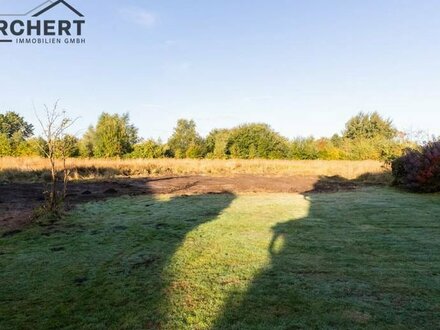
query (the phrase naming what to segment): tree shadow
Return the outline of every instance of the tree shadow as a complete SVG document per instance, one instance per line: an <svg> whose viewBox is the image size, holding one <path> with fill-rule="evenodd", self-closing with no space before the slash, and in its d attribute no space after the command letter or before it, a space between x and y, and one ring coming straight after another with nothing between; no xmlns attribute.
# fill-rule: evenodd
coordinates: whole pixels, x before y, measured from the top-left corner
<svg viewBox="0 0 440 330"><path fill-rule="evenodd" d="M212 329L263 329L358 328L381 326L398 327L429 325L440 320L430 314L432 299L427 298L425 292L432 284L420 285L431 280L431 266L422 262L432 254L431 247L424 244L418 234L402 215L401 206L390 204L389 195L359 192L358 200L348 192L335 194L324 189L328 182L327 178L324 182L317 182L314 189L302 195L310 203L307 217L296 219L288 219L279 223L272 228L273 234L268 250L271 262L256 275L244 292L238 289L231 292L215 322ZM439 228L432 215L422 215L413 209L414 216L428 223L427 228ZM415 289L414 282L424 289L419 292ZM417 270L412 269L413 263L418 263Z"/></svg>

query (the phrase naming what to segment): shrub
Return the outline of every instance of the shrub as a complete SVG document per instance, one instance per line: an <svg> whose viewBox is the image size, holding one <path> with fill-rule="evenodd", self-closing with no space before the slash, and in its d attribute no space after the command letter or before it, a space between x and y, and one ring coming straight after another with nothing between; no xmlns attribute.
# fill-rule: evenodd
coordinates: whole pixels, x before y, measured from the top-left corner
<svg viewBox="0 0 440 330"><path fill-rule="evenodd" d="M143 159L151 159L165 157L165 146L158 142L152 139L148 139L150 140L143 141L142 143L137 144L134 146L134 150L129 156L130 158Z"/></svg>
<svg viewBox="0 0 440 330"><path fill-rule="evenodd" d="M287 157L289 151L288 148L288 140L275 131L267 124L252 123L250 124L245 124L232 129L228 140L227 153L231 158L246 159L262 158L265 159L283 159Z"/></svg>
<svg viewBox="0 0 440 330"><path fill-rule="evenodd" d="M26 157L37 156L41 157L45 157L45 151L47 151L47 143L41 137L39 138L31 138L21 142L18 146L15 151L15 156Z"/></svg>
<svg viewBox="0 0 440 330"><path fill-rule="evenodd" d="M228 159L228 147L229 139L231 134L231 130L225 129L213 129L208 135L206 139L206 146L207 158L216 159Z"/></svg>
<svg viewBox="0 0 440 330"><path fill-rule="evenodd" d="M12 154L12 150L10 142L7 135L3 133L0 133L0 157L9 156L13 155Z"/></svg>
<svg viewBox="0 0 440 330"><path fill-rule="evenodd" d="M168 141L168 145L172 154L176 158L201 158L205 155L204 150L204 141L198 133L196 127L196 123L192 120L179 119L172 135Z"/></svg>
<svg viewBox="0 0 440 330"><path fill-rule="evenodd" d="M289 158L299 160L314 160L319 159L319 151L316 142L312 136L308 138L297 138L290 142L289 149Z"/></svg>
<svg viewBox="0 0 440 330"><path fill-rule="evenodd" d="M376 112L370 113L366 113L360 112L359 114L351 118L346 124L345 130L343 133L344 138L353 139L365 139L378 138L378 137L390 140L397 136L398 132L393 125L391 119L384 119L381 115Z"/></svg>
<svg viewBox="0 0 440 330"><path fill-rule="evenodd" d="M401 186L412 191L427 192L440 192L440 141L426 144L425 146L419 149L408 149L402 157L398 158L392 162L392 171L394 178L394 184Z"/></svg>
<svg viewBox="0 0 440 330"><path fill-rule="evenodd" d="M130 122L128 114L119 115L117 114L111 115L106 113L102 113L95 128L93 136L93 153L95 157L101 157L105 158L114 157L120 157L133 151L133 145L138 142L137 129ZM84 148L80 153L84 154Z"/></svg>

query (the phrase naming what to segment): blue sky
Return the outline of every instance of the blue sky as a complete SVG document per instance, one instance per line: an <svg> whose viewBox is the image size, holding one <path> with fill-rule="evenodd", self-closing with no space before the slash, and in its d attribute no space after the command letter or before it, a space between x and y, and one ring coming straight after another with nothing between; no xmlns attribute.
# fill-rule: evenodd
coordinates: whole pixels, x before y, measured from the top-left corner
<svg viewBox="0 0 440 330"><path fill-rule="evenodd" d="M341 131L347 119L360 111L376 111L393 119L397 127L403 130L422 129L440 136L440 1L434 0L301 0L205 0L97 1L71 0L68 1L84 14L87 22L85 28L86 45L50 45L41 46L0 44L1 77L0 82L0 111L15 110L35 123L33 104L39 109L45 104L52 104L57 98L73 117L80 116L74 131L83 131L95 121L101 112L119 113L128 112L143 137L169 137L178 118L194 118L204 136L214 127L231 127L244 122L265 122L287 137L304 136L328 136ZM16 12L35 7L42 0L0 0L0 12Z"/></svg>

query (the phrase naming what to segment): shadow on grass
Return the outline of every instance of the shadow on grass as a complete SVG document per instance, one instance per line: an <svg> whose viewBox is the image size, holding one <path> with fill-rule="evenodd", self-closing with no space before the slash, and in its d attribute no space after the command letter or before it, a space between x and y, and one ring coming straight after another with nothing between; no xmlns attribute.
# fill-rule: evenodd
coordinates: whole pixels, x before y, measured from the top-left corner
<svg viewBox="0 0 440 330"><path fill-rule="evenodd" d="M376 195L369 192L359 192L356 199L350 193L340 194L322 194L329 178L317 182L313 190L302 195L309 201L309 211L306 217L278 223L272 228L273 234L268 251L271 263L255 276L245 291L233 290L217 318L212 329L270 329L377 328L389 327L404 328L429 327L440 324L440 318L435 311L439 302L435 292L440 292L440 285L432 280L432 267L438 269L440 259L431 252L440 247L440 242L436 237L440 229L436 210L427 211L423 200L417 200L417 196L407 196L403 200L383 192ZM417 218L417 226L409 220ZM333 178L338 181L350 182L340 178ZM341 197L337 202L332 195ZM406 216L402 216L404 208Z"/></svg>
<svg viewBox="0 0 440 330"><path fill-rule="evenodd" d="M173 272L168 270L172 264L171 260L189 233L202 224L215 220L235 199L235 195L228 193L171 197L158 199L153 196L127 197L81 206L69 217L52 228L34 228L15 236L2 239L3 250L8 252L0 261L2 284L0 291L0 328L58 329L67 326L74 328L86 328L92 325L97 328L138 328L157 329L167 316L168 293L167 288L172 281Z"/></svg>
<svg viewBox="0 0 440 330"><path fill-rule="evenodd" d="M125 241L118 249L117 260L109 269L113 276L104 275L103 279L102 288L109 293L109 299L103 296L99 300L104 303L109 300L115 302L114 298L123 299L119 308L113 308L114 319L103 319L104 324L108 326L117 324L126 328L137 327L141 324L148 329L159 329L168 316L169 300L169 285L173 282L174 270L173 256L186 239L187 234L194 231L200 226L216 219L235 199L235 195L228 193L217 194L182 196L172 197L168 200L155 200L145 203L145 197L141 198L143 208L147 209L144 219L134 219L137 223L128 234L132 237L124 237ZM130 315L130 309L125 308L124 301L131 306L137 306L135 312L143 311L141 315ZM131 230L123 225L114 227L116 231ZM126 289L129 284L128 294L120 294ZM100 294L99 286L95 286L96 294ZM115 241L112 245L117 247L119 243ZM108 292L108 288L112 288L112 292ZM147 217L149 213L153 218ZM118 280L121 284L114 282Z"/></svg>

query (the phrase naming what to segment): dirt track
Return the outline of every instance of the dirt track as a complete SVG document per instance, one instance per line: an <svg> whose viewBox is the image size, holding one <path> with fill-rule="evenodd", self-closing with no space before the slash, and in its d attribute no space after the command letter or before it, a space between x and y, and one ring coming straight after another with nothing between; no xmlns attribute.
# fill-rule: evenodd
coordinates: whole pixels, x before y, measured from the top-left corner
<svg viewBox="0 0 440 330"><path fill-rule="evenodd" d="M72 206L77 204L125 195L160 194L175 194L179 195L190 194L221 193L223 192L236 193L269 192L299 193L314 192L330 192L342 190L353 190L359 185L352 182L314 176L306 177L302 176L266 177L247 175L227 177L191 176L114 180L116 181L82 182L71 183L69 187L68 204ZM43 196L44 186L39 183L12 183L0 185L0 230L8 232L19 229L28 223L33 213L33 209L43 202Z"/></svg>

